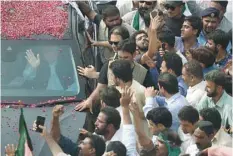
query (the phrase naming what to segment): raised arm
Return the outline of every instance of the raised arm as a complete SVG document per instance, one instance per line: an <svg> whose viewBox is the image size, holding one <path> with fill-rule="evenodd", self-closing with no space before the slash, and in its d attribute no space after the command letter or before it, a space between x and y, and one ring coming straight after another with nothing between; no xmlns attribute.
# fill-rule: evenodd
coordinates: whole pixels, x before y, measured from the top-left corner
<svg viewBox="0 0 233 156"><path fill-rule="evenodd" d="M83 14L85 14L89 19L93 21L95 17L97 14L95 11L90 8L90 6L83 1L77 1L77 3L79 7L79 8Z"/></svg>
<svg viewBox="0 0 233 156"><path fill-rule="evenodd" d="M133 115L134 121L135 129L138 139L139 143L143 148L145 150L150 150L154 148L153 143L151 139L144 133L143 127L141 121L142 123L141 117L140 119L140 114L139 109L136 103L131 103L129 107L130 110Z"/></svg>
<svg viewBox="0 0 233 156"><path fill-rule="evenodd" d="M60 127L59 118L64 112L64 106L62 105L57 105L53 108L52 115L53 115L52 118L51 125L51 129L50 131L51 135L56 142L60 142L59 141L61 137Z"/></svg>
<svg viewBox="0 0 233 156"><path fill-rule="evenodd" d="M132 98L132 94L130 90L131 89L125 88L122 94L120 101L122 107L123 121L123 138L122 143L126 146L127 152L127 156L136 156L138 155L136 147L136 137L134 125L132 123L129 110L129 104Z"/></svg>
<svg viewBox="0 0 233 156"><path fill-rule="evenodd" d="M39 129L40 127L43 131L41 134L45 139L53 155L54 156L56 156L60 153L64 153L61 148L58 144L48 132L47 134L46 128L40 125L39 124Z"/></svg>

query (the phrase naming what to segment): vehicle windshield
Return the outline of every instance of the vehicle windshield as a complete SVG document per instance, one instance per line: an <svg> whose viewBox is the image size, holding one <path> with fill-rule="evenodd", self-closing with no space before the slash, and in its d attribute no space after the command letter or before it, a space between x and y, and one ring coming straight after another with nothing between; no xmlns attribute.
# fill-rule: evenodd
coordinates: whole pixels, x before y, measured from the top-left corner
<svg viewBox="0 0 233 156"><path fill-rule="evenodd" d="M77 75L76 70L72 48L68 45L33 45L29 47L25 47L24 45L5 45L2 47L1 68L1 85L2 97L37 97L41 96L45 97L56 96L75 96L79 93L80 89L79 82Z"/></svg>

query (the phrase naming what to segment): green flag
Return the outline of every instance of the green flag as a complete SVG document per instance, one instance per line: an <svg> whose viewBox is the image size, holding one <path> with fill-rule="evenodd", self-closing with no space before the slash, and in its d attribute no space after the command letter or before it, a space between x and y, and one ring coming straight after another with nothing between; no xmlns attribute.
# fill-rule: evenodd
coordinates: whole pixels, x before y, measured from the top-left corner
<svg viewBox="0 0 233 156"><path fill-rule="evenodd" d="M25 120L23 113L23 109L21 107L21 112L19 122L19 130L20 136L17 149L15 155L18 156L30 156L32 155L32 151L33 149L31 141L27 128Z"/></svg>

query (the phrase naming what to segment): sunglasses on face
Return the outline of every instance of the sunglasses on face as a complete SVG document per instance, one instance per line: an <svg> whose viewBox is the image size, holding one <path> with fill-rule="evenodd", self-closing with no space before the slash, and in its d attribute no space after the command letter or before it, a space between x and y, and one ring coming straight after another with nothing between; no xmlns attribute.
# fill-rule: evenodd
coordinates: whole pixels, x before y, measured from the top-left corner
<svg viewBox="0 0 233 156"><path fill-rule="evenodd" d="M111 45L115 44L113 45L117 46L119 42L117 42L109 41L109 44Z"/></svg>
<svg viewBox="0 0 233 156"><path fill-rule="evenodd" d="M175 9L175 7L174 6L166 5L165 4L165 9L167 10L171 9L169 10L174 11Z"/></svg>
<svg viewBox="0 0 233 156"><path fill-rule="evenodd" d="M146 3L146 5L152 5L153 3L154 2L144 1L139 1L139 3Z"/></svg>

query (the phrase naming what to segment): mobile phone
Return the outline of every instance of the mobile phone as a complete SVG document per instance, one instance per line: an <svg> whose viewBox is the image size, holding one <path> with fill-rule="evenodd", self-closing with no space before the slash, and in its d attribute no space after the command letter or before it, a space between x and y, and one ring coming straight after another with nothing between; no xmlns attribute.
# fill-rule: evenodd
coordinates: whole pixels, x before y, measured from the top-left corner
<svg viewBox="0 0 233 156"><path fill-rule="evenodd" d="M165 43L161 43L163 44L161 46L163 51L165 51Z"/></svg>
<svg viewBox="0 0 233 156"><path fill-rule="evenodd" d="M45 122L45 117L39 116L37 116L36 124L37 126L36 132L42 133L42 129L38 127L40 126L38 125L44 126Z"/></svg>
<svg viewBox="0 0 233 156"><path fill-rule="evenodd" d="M157 11L155 10L151 12L152 19L153 18L157 16Z"/></svg>

